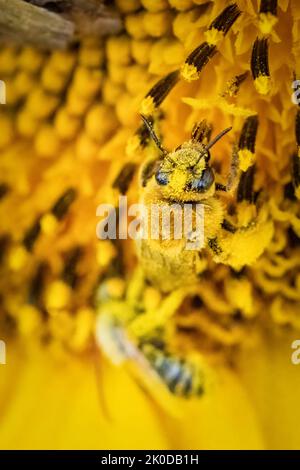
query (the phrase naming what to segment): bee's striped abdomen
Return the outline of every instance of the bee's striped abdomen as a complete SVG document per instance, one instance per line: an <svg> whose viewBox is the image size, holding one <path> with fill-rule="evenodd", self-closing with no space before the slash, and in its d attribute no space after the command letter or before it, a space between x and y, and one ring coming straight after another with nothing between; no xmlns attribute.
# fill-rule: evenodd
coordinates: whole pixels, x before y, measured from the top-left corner
<svg viewBox="0 0 300 470"><path fill-rule="evenodd" d="M146 342L141 348L143 353L151 366L159 376L172 394L187 398L191 396L201 396L204 392L204 375L199 364L184 359L171 354Z"/></svg>

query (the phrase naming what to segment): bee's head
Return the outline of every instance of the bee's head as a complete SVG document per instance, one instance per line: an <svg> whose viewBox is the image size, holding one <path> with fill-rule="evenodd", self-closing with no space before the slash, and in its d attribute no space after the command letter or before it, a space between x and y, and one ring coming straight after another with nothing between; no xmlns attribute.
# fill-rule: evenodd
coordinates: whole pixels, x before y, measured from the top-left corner
<svg viewBox="0 0 300 470"><path fill-rule="evenodd" d="M215 177L213 168L209 165L210 157L210 148L232 128L225 129L206 145L193 138L193 133L191 140L186 142L173 152L168 153L162 147L150 124L148 128L151 136L162 153L162 157L161 162L156 171L155 176L156 183L160 188L163 197L179 201L188 201L204 199L214 194L215 188ZM147 121L143 118L147 126Z"/></svg>
<svg viewBox="0 0 300 470"><path fill-rule="evenodd" d="M206 197L214 191L214 172L209 164L210 154L203 144L186 142L178 149L165 155L159 167L156 172L155 177L157 183L161 188L162 194L166 197L177 200L198 200Z"/></svg>

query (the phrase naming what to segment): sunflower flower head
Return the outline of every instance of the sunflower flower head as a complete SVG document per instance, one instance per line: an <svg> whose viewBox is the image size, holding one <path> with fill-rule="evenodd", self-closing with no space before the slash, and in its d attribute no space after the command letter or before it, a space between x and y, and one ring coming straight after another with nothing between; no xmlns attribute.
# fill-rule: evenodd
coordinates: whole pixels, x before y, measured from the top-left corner
<svg viewBox="0 0 300 470"><path fill-rule="evenodd" d="M293 0L263 1L240 0L235 2L192 0L115 0L115 7L122 20L122 31L102 37L85 36L67 48L47 50L30 45L2 44L0 50L0 79L6 84L6 105L0 105L0 216L2 221L0 234L1 290L0 334L17 352L20 344L37 355L34 376L48 380L43 364L53 373L52 360L70 372L63 380L67 391L74 389L79 376L79 389L86 401L75 391L73 416L86 406L88 418L94 415L94 405L100 416L98 395L90 390L102 375L111 414L116 413L117 438L104 418L93 419L84 445L97 447L98 437L108 432L106 446L125 447L120 436L128 432L128 446L175 448L210 446L246 448L279 445L264 421L265 441L263 445L256 415L244 391L241 381L253 392L241 357L251 348L266 349L260 343L264 331L272 332L280 338L283 331L299 332L300 268L300 110L291 98L293 77L298 79L300 4ZM232 126L231 132L212 149L209 163L216 173L210 195L213 199L217 187L225 187L224 194L205 211L205 246L196 260L191 257L178 262L173 278L160 271L151 255L141 260L134 242L127 240L98 240L95 232L97 224L96 209L101 202L116 206L119 195L127 195L129 203L137 203L144 191L139 170L143 162L163 158L140 116L147 120L169 156L190 140L195 123L206 121L213 129L213 135ZM172 354L193 352L192 356L207 372L207 396L185 400L166 392L160 381L153 381L145 364L154 363L162 376L163 363L155 342L147 343L149 331L161 334L163 328L165 346ZM130 318L130 324L122 341L136 360L115 369L104 356L119 357L120 351L109 335L118 322L112 323L106 312L113 312L123 326ZM186 174L178 167L163 194L180 196L187 186ZM130 396L136 401L134 419L149 424L149 433L145 435L130 417ZM211 441L205 437L223 420L232 431L229 438L223 427ZM267 374L256 363L259 387L263 388ZM105 372L88 373L82 365L96 363ZM206 425L192 432L190 428L195 416ZM32 441L24 439L24 446L44 445L36 436ZM197 292L189 290L197 266ZM198 373L196 389L202 393L202 375ZM8 424L8 446L16 445ZM56 440L48 436L44 440L47 446L56 445ZM202 174L208 164L203 158L198 170ZM249 434L236 435L239 427L248 428ZM222 235L215 237L215 225L222 226ZM151 407L159 409L161 419L157 421ZM150 275L146 281L140 274L141 269ZM66 445L77 446L75 436ZM178 281L185 277L184 289ZM119 379L123 394L117 389Z"/></svg>

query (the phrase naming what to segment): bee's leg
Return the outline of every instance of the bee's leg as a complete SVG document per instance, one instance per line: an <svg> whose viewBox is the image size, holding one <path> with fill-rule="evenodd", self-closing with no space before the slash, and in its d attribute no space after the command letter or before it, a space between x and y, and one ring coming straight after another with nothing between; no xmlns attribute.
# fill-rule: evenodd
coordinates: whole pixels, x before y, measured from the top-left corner
<svg viewBox="0 0 300 470"><path fill-rule="evenodd" d="M129 324L128 328L135 337L143 337L159 328L164 326L167 322L176 312L188 294L191 295L198 292L197 288L181 288L172 292L163 299L158 307L147 311L139 315Z"/></svg>
<svg viewBox="0 0 300 470"><path fill-rule="evenodd" d="M242 178L243 173L246 173L248 169L254 165L255 159L255 147L258 124L258 118L256 114L247 118L242 129L238 145L233 145L233 150L230 171L226 185L216 183L216 190L229 191L236 188L239 177Z"/></svg>
<svg viewBox="0 0 300 470"><path fill-rule="evenodd" d="M236 196L237 203L228 212L228 219L224 218L221 229L217 236L214 240L210 240L210 247L212 251L214 261L218 263L223 263L238 271L247 265L253 264L263 253L269 245L274 235L274 225L267 206L258 204L259 192L255 191L254 185L255 165L251 165L246 171L241 173Z"/></svg>
<svg viewBox="0 0 300 470"><path fill-rule="evenodd" d="M228 176L226 185L217 182L216 185L216 190L219 191L229 192L230 191L236 187L238 178L239 170L239 163L238 148L235 144L233 147L232 156L229 174Z"/></svg>
<svg viewBox="0 0 300 470"><path fill-rule="evenodd" d="M138 309L139 313L141 308L143 292L144 292L146 282L143 270L140 266L137 266L129 282L126 293L126 302L133 308Z"/></svg>
<svg viewBox="0 0 300 470"><path fill-rule="evenodd" d="M108 358L115 364L120 364L128 358L129 358L132 350L131 343L127 335L127 326L130 321L134 320L135 316L140 312L141 306L141 299L144 288L144 278L141 269L137 268L126 290L126 284L123 277L116 277L115 270L114 259L112 265L112 277L104 277L101 282L97 287L94 297L94 303L98 312L96 327L96 340L101 349ZM135 338L132 338L136 344Z"/></svg>

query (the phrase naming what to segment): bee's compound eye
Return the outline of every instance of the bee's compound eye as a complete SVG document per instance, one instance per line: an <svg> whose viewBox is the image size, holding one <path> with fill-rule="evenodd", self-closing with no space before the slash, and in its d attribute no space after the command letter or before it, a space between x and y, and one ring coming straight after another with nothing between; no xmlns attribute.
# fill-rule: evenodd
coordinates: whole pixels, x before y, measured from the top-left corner
<svg viewBox="0 0 300 470"><path fill-rule="evenodd" d="M155 178L158 184L161 185L167 185L169 181L168 174L160 170L158 170L155 175Z"/></svg>
<svg viewBox="0 0 300 470"><path fill-rule="evenodd" d="M208 190L210 188L214 181L214 174L211 168L205 168L200 178L193 179L190 185L190 189L194 191L200 192L204 192Z"/></svg>

